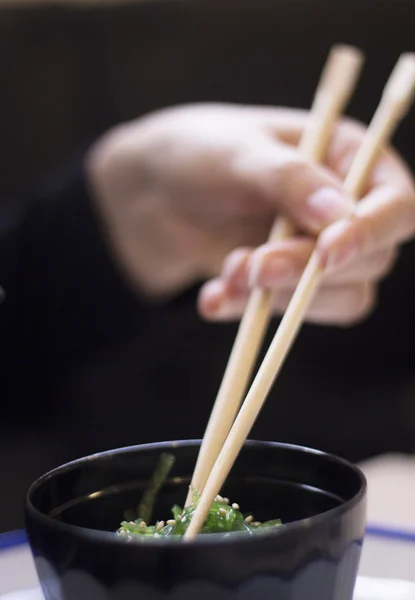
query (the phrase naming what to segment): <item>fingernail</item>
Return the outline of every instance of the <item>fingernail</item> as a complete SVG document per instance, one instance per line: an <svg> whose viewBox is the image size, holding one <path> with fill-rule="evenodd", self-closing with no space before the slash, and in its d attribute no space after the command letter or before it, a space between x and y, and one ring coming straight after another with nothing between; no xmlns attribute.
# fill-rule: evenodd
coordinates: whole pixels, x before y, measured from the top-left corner
<svg viewBox="0 0 415 600"><path fill-rule="evenodd" d="M223 276L227 279L235 278L238 279L243 278L244 273L243 273L245 264L248 259L249 255L248 251L240 250L236 250L230 254L228 258L226 258L223 267Z"/></svg>
<svg viewBox="0 0 415 600"><path fill-rule="evenodd" d="M214 314L210 316L210 319L214 321L228 321L233 320L236 318L235 314L235 310L232 305L232 304L228 302L224 302L224 303Z"/></svg>
<svg viewBox="0 0 415 600"><path fill-rule="evenodd" d="M223 283L219 280L212 280L205 284L202 288L199 301L204 313L207 314L213 314L220 310L224 298Z"/></svg>
<svg viewBox="0 0 415 600"><path fill-rule="evenodd" d="M325 187L320 189L315 192L307 199L307 203L313 225L319 228L326 226L334 222L351 214L354 206L352 200L347 198L340 192L334 188Z"/></svg>
<svg viewBox="0 0 415 600"><path fill-rule="evenodd" d="M326 256L323 266L329 271L342 267L356 259L361 251L362 246L355 234L351 234L350 223L348 220L342 220L331 225L321 236L319 241L319 245L323 250L323 255Z"/></svg>
<svg viewBox="0 0 415 600"><path fill-rule="evenodd" d="M242 314L244 306L244 299L238 300L234 300L228 299L222 295L220 300L212 309L204 313L204 317L208 320L213 322L226 321L230 321L235 319Z"/></svg>
<svg viewBox="0 0 415 600"><path fill-rule="evenodd" d="M293 276L294 270L292 262L284 256L271 256L264 254L259 254L253 257L252 264L249 276L249 286L252 288L259 284L272 286L288 279Z"/></svg>

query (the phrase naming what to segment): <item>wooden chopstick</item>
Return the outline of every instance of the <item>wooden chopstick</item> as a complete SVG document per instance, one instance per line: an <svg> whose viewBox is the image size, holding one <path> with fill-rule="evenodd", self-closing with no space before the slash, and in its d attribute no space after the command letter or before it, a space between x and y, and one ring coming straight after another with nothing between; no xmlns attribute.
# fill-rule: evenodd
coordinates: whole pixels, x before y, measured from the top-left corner
<svg viewBox="0 0 415 600"><path fill-rule="evenodd" d="M222 486L238 455L265 401L267 395L287 355L304 318L307 309L316 291L323 272L317 257L314 252L307 266L262 364L206 483L204 491L184 537L188 540L196 536L204 522L211 505ZM398 62L386 86L380 103L346 179L344 185L345 190L356 198L360 196L381 150L392 136L400 121L409 109L415 94L415 54L403 54Z"/></svg>
<svg viewBox="0 0 415 600"><path fill-rule="evenodd" d="M271 316L273 295L271 291L257 288L253 290L249 298L210 418L199 453L185 505L192 504L192 488L202 492L208 477L230 430L246 390ZM333 46L322 74L314 99L309 122L300 141L299 151L306 160L320 162L324 159L335 123L349 101L354 89L364 61L363 55L359 50L349 46ZM278 241L290 237L294 232L289 222L284 219L277 219L271 231L269 242Z"/></svg>

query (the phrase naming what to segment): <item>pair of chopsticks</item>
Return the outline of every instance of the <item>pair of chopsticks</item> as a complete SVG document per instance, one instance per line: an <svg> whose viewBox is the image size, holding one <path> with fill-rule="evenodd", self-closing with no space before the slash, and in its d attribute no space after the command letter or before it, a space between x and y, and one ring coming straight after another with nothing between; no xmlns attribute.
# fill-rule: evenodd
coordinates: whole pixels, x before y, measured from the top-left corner
<svg viewBox="0 0 415 600"><path fill-rule="evenodd" d="M268 325L271 314L273 292L254 289L248 302L214 407L208 424L198 458L186 504L192 501L191 488L197 489L201 494L200 500L184 537L189 540L196 536L203 524L213 501L219 492L243 445L289 352L303 321L309 305L315 295L324 273L317 256L314 252L293 295L292 299L238 414L237 413ZM364 188L381 151L388 142L411 105L415 92L415 54L402 54L385 87L381 100L359 150L344 182L344 191L357 199L362 195ZM350 99L363 64L363 55L354 48L342 46L333 48L317 90L311 112L309 125L300 143L299 150L303 157L314 162L323 160L329 144L334 125ZM270 241L284 239L294 233L290 224L283 220L278 220L272 229Z"/></svg>
<svg viewBox="0 0 415 600"><path fill-rule="evenodd" d="M230 430L251 376L272 312L273 292L257 288L252 291L245 310L204 437L198 457L186 503L187 506L192 503L191 487L202 493L208 477ZM362 53L356 49L346 46L335 46L330 54L318 85L310 115L309 123L305 130L299 145L299 152L307 160L314 162L323 162L336 121L350 100L364 61ZM291 237L294 231L289 222L283 219L277 219L270 233L269 241L274 242Z"/></svg>

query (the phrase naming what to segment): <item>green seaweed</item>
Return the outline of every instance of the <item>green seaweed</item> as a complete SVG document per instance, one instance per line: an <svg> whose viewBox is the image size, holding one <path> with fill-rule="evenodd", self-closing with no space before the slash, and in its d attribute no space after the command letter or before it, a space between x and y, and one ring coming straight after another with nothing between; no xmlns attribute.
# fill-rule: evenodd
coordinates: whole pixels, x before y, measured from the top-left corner
<svg viewBox="0 0 415 600"><path fill-rule="evenodd" d="M154 508L155 502L158 494L166 480L174 464L175 460L174 455L165 453L161 455L151 480L143 496L138 509L138 513L141 517L141 521L150 522Z"/></svg>
<svg viewBox="0 0 415 600"><path fill-rule="evenodd" d="M139 518L133 519L131 511L126 511L127 520L123 521L117 533L128 539L136 539L166 537L174 536L178 538L184 535L197 507L200 497L200 493L192 488L193 503L185 508L175 505L171 508L172 519L166 522L158 521L153 525L149 525L157 496L172 469L175 460L172 454L163 454L159 460L152 478L143 496L138 509ZM238 505L227 503L219 495L212 504L200 534L229 534L235 532L244 532L250 535L275 530L282 525L281 520L275 519L261 523L253 521L253 515L244 515L240 510Z"/></svg>

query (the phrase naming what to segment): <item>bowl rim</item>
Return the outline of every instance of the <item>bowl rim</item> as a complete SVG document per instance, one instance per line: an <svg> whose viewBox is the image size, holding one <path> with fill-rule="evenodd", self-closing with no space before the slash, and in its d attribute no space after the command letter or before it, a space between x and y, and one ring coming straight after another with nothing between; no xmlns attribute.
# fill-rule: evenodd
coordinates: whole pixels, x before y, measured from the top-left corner
<svg viewBox="0 0 415 600"><path fill-rule="evenodd" d="M182 543L169 538L147 539L137 541L137 546L141 543L150 549L163 548L163 552L171 548L176 550L188 548L235 544L239 545L251 544L281 536L285 537L293 535L305 528L309 529L336 518L340 517L351 510L363 500L367 499L367 480L360 468L348 461L336 455L305 446L273 441L255 440L249 440L245 442L244 447L266 447L283 449L321 456L328 460L344 467L355 474L360 482L359 490L354 496L340 505L322 513L313 516L288 523L278 531L266 532L260 536L248 536L236 533L228 537L224 537L220 534L198 536L190 542ZM112 456L157 449L161 451L177 447L200 446L202 439L188 439L148 443L122 447L108 450L84 456L59 466L45 473L31 484L26 494L25 505L25 510L46 525L63 532L112 546L126 546L126 541L113 532L87 528L62 522L42 512L34 506L31 499L36 490L57 475L75 469L84 463Z"/></svg>

